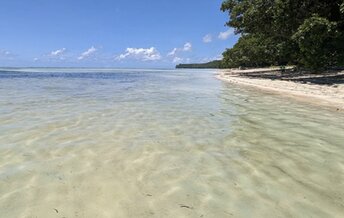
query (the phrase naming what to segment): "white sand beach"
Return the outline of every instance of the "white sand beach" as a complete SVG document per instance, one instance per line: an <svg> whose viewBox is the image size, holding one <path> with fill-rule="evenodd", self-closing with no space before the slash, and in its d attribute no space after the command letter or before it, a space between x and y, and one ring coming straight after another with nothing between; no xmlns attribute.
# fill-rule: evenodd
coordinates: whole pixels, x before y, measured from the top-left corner
<svg viewBox="0 0 344 218"><path fill-rule="evenodd" d="M217 75L217 78L230 83L254 87L262 90L279 94L297 99L303 101L334 108L335 110L342 111L344 110L344 83L326 83L326 78L340 77L344 77L344 71L333 73L324 74L298 75L293 76L290 78L272 78L271 75L276 74L276 70L280 68L255 68L257 69L241 70L236 69L220 71ZM307 79L311 80L317 80L317 83L305 82ZM257 76L258 73L264 75L269 74L271 77ZM323 79L325 84L321 84Z"/></svg>

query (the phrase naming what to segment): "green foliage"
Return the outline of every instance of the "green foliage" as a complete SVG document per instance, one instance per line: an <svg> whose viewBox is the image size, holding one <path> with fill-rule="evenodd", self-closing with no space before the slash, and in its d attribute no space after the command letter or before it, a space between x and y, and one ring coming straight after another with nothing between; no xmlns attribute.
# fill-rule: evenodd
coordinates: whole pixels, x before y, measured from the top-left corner
<svg viewBox="0 0 344 218"><path fill-rule="evenodd" d="M293 43L289 41L278 41L271 37L266 37L261 34L249 34L241 37L238 41L233 48L226 50L223 54L223 65L228 68L247 67L263 67L275 65L295 64L294 58L290 60L287 58L292 57L291 51L295 48Z"/></svg>
<svg viewBox="0 0 344 218"><path fill-rule="evenodd" d="M230 18L226 25L235 28L236 33L243 35L234 47L224 52L224 59L223 64L230 67L235 66L261 66L281 64L294 64L306 66L312 68L317 68L342 64L344 51L343 47L344 41L344 0L332 0L330 1L318 0L225 0L221 6L221 10L228 13ZM242 57L235 57L238 55L242 55Z"/></svg>
<svg viewBox="0 0 344 218"><path fill-rule="evenodd" d="M222 64L222 61L218 60L214 60L216 61L212 61L207 63L195 64L196 63L192 64L179 64L175 67L178 68L197 68L204 69L209 68L207 69L215 68L213 69L223 68L221 64Z"/></svg>
<svg viewBox="0 0 344 218"><path fill-rule="evenodd" d="M271 54L276 53L276 48L273 47L269 41L259 36L253 35L248 35L240 38L235 46L231 49L227 49L223 54L224 58L223 61L226 67L251 67L268 66L275 62L275 56Z"/></svg>
<svg viewBox="0 0 344 218"><path fill-rule="evenodd" d="M298 30L296 32L291 38L299 45L301 57L300 62L307 67L314 68L319 68L331 66L334 66L340 63L341 56L340 51L340 35L335 22L331 22L327 19L315 15L305 20L303 24L299 26Z"/></svg>

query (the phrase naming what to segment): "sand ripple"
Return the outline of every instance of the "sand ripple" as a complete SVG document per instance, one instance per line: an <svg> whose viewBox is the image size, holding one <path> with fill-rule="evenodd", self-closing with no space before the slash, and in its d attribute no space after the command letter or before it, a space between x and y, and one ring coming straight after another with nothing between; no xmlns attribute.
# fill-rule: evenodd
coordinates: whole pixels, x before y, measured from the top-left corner
<svg viewBox="0 0 344 218"><path fill-rule="evenodd" d="M101 78L93 77L32 77L0 79L0 139L0 217L215 217L344 217L344 118L342 114L285 99L272 95L259 93L217 81L210 72L163 71L165 72L132 72L118 77L116 72Z"/></svg>

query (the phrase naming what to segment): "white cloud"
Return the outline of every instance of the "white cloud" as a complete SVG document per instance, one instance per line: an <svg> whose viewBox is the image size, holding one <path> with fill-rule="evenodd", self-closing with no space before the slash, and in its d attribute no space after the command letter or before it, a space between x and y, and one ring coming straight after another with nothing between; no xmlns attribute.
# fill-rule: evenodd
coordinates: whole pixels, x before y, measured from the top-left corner
<svg viewBox="0 0 344 218"><path fill-rule="evenodd" d="M39 61L39 58L35 58L33 59L34 61L35 62Z"/></svg>
<svg viewBox="0 0 344 218"><path fill-rule="evenodd" d="M6 50L0 50L0 58L9 59L13 59L14 55L10 52Z"/></svg>
<svg viewBox="0 0 344 218"><path fill-rule="evenodd" d="M192 44L189 42L187 42L187 44L186 42L182 48L174 48L166 55L169 56L174 57L176 56L178 52L182 52L191 51L192 49Z"/></svg>
<svg viewBox="0 0 344 218"><path fill-rule="evenodd" d="M172 51L167 54L167 56L175 56L178 50L177 48L174 48Z"/></svg>
<svg viewBox="0 0 344 218"><path fill-rule="evenodd" d="M202 62L208 62L218 60L222 60L223 58L222 54L219 54L219 55L212 57L205 57L199 60Z"/></svg>
<svg viewBox="0 0 344 218"><path fill-rule="evenodd" d="M149 48L127 48L124 54L119 55L116 59L118 60L122 60L128 58L130 58L145 61L151 61L160 60L161 58L161 56L157 49L153 47Z"/></svg>
<svg viewBox="0 0 344 218"><path fill-rule="evenodd" d="M219 39L224 40L228 39L231 34L232 36L233 32L234 34L233 29L228 29L228 30L224 32L220 32L218 36Z"/></svg>
<svg viewBox="0 0 344 218"><path fill-rule="evenodd" d="M179 63L183 61L183 59L178 57L174 57L173 62L174 63Z"/></svg>
<svg viewBox="0 0 344 218"><path fill-rule="evenodd" d="M213 60L213 59L206 57L207 58L202 58L201 61L203 63L209 62Z"/></svg>
<svg viewBox="0 0 344 218"><path fill-rule="evenodd" d="M192 47L192 44L189 42L188 42L184 44L183 51L191 51Z"/></svg>
<svg viewBox="0 0 344 218"><path fill-rule="evenodd" d="M204 43L208 43L212 42L212 35L210 34L208 34L203 37L203 41Z"/></svg>
<svg viewBox="0 0 344 218"><path fill-rule="evenodd" d="M81 54L78 58L78 60L84 60L84 59L88 58L94 54L97 50L93 45L92 47L87 50Z"/></svg>
<svg viewBox="0 0 344 218"><path fill-rule="evenodd" d="M54 57L63 55L65 53L66 49L67 48L61 48L63 49L59 49L55 51L52 51L50 54L50 56Z"/></svg>

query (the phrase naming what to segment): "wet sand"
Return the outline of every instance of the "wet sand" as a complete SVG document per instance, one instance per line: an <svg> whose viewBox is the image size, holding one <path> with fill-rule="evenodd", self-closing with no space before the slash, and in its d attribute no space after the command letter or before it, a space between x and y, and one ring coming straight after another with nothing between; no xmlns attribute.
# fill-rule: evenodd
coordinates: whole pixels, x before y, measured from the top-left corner
<svg viewBox="0 0 344 218"><path fill-rule="evenodd" d="M225 70L218 73L217 78L230 83L254 87L262 90L271 92L294 98L298 100L333 108L340 111L344 111L344 71L335 73L331 72L324 74L307 74L288 71L283 76L278 68L256 68L258 69L242 70ZM290 68L286 70L292 69Z"/></svg>

